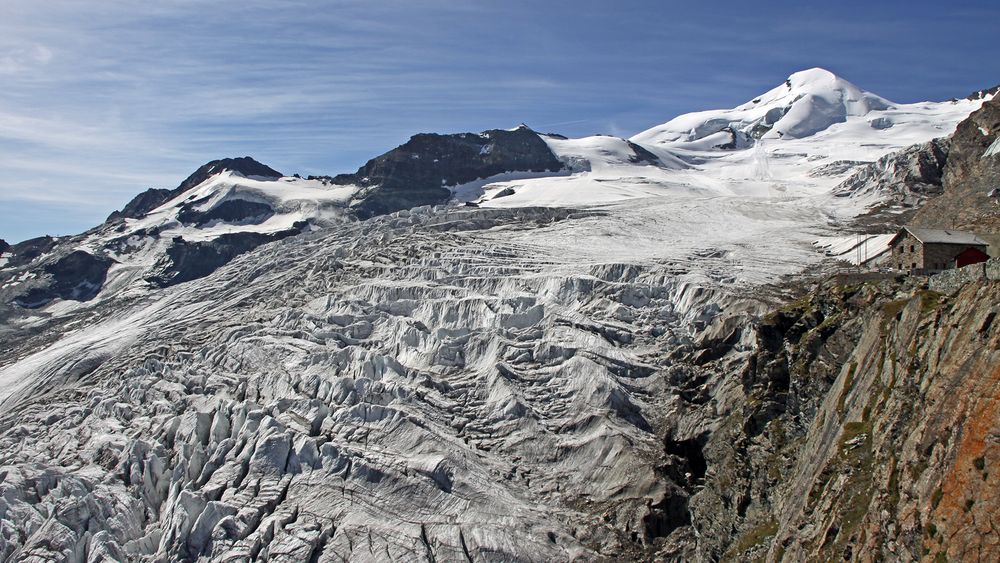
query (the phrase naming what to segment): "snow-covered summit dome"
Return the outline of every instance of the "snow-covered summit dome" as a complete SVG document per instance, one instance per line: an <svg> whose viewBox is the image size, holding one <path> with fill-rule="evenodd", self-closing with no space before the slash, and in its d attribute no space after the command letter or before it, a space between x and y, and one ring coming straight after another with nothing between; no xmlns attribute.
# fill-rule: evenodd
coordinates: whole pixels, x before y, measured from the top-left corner
<svg viewBox="0 0 1000 563"><path fill-rule="evenodd" d="M844 122L850 117L862 117L873 111L884 110L894 107L893 103L875 94L865 91L830 71L820 68L814 68L794 73L782 84L754 99L732 109L703 111L682 115L666 123L633 136L632 141L656 144L694 141L725 131L735 137L758 139L763 138L803 138L824 130L834 124ZM733 141L738 145L738 138Z"/></svg>

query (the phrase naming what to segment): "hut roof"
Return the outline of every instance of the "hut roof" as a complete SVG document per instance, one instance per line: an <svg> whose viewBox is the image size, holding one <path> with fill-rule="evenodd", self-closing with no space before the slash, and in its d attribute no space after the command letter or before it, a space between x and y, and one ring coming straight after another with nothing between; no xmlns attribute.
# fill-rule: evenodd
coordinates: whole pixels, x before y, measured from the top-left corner
<svg viewBox="0 0 1000 563"><path fill-rule="evenodd" d="M924 244L932 243L937 244L950 244L976 246L988 246L987 242L983 240L973 233L955 230L935 229L919 228L915 227L905 226L897 234L890 243L890 245L894 244L899 237L905 232L909 233L920 242Z"/></svg>

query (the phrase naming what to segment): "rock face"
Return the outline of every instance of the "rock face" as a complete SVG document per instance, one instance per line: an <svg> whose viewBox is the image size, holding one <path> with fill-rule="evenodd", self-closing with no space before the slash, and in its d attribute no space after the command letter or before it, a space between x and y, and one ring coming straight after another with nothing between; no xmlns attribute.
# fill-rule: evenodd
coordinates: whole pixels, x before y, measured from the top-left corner
<svg viewBox="0 0 1000 563"><path fill-rule="evenodd" d="M953 135L943 178L944 190L949 196L929 202L915 217L914 224L929 227L949 227L963 229L982 230L987 232L1000 230L1000 208L997 204L997 198L989 197L987 193L1000 186L1000 99L994 99L984 103L981 108L960 124Z"/></svg>
<svg viewBox="0 0 1000 563"><path fill-rule="evenodd" d="M106 220L107 223L126 218L138 218L166 202L175 195L174 190L155 188L151 188L137 195L131 200L120 210L115 211L110 214Z"/></svg>
<svg viewBox="0 0 1000 563"><path fill-rule="evenodd" d="M1000 430L999 405L994 397L1000 381L1000 335L993 324L1000 308L996 282L974 282L952 296L903 287L891 280L859 284L851 280L830 284L767 318L757 331L759 350L743 378L748 399L705 445L708 473L704 490L692 499L695 526L700 530L702 556L707 559L826 560L912 560L937 557L952 560L995 559L1000 553L1000 538L992 521L998 508L995 471L1000 461L1000 447L990 438Z"/></svg>
<svg viewBox="0 0 1000 563"><path fill-rule="evenodd" d="M146 278L150 283L161 288L197 279L210 274L239 255L267 243L298 234L303 225L295 228L275 233L265 234L250 232L225 234L209 241L187 241L179 237L171 242L164 256L154 268L154 273Z"/></svg>
<svg viewBox="0 0 1000 563"><path fill-rule="evenodd" d="M11 254L8 264L12 266L24 265L49 252L56 246L57 242L55 238L48 236L44 236L23 241L10 246L7 251Z"/></svg>
<svg viewBox="0 0 1000 563"><path fill-rule="evenodd" d="M40 307L57 298L79 301L87 301L97 295L103 285L109 268L115 262L107 257L93 255L85 251L77 250L43 267L48 277L39 284L30 284L30 289L15 300L20 306L28 308Z"/></svg>
<svg viewBox="0 0 1000 563"><path fill-rule="evenodd" d="M560 171L564 166L536 133L525 126L512 130L490 130L478 134L468 133L448 135L430 134L415 135L406 143L368 162L355 173L338 175L332 180L338 184L353 184L364 188L354 207L356 214L364 218L424 205L442 204L451 197L451 191L445 187L459 185L505 172L517 171L524 172Z"/></svg>
<svg viewBox="0 0 1000 563"><path fill-rule="evenodd" d="M201 211L197 209L199 204L205 202L197 200L185 203L178 214L178 220L185 224L199 226L205 226L213 222L222 222L239 225L260 223L274 215L274 209L269 205L265 203L239 199L225 201L207 211Z"/></svg>
<svg viewBox="0 0 1000 563"><path fill-rule="evenodd" d="M988 97L997 95L1000 91L1000 84L991 88L982 89L972 93L966 99L973 100L983 100Z"/></svg>
<svg viewBox="0 0 1000 563"><path fill-rule="evenodd" d="M877 207L870 212L883 220L895 218L895 223L904 224L909 220L915 211L927 201L941 194L943 190L942 182L951 139L941 138L930 142L911 146L904 150L884 156L875 162L864 165L834 189L833 194L839 197L867 198L878 202Z"/></svg>
<svg viewBox="0 0 1000 563"><path fill-rule="evenodd" d="M200 167L172 191L174 195L182 193L200 184L214 175L225 170L236 172L247 177L255 176L267 178L281 178L283 174L272 168L259 162L248 156L243 157L218 159L208 162Z"/></svg>

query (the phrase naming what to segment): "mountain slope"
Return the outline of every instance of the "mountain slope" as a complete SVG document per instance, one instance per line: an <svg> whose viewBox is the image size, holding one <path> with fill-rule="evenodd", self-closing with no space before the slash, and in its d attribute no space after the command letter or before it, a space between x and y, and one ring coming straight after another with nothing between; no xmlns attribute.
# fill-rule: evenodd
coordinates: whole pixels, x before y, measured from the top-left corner
<svg viewBox="0 0 1000 563"><path fill-rule="evenodd" d="M228 158L211 161L202 166L189 176L176 188L169 190L153 188L141 193L131 200L122 210L113 212L109 217L108 221L126 218L139 218L168 200L197 186L215 175L226 171L235 172L245 177L278 178L282 177L281 173L248 157Z"/></svg>
<svg viewBox="0 0 1000 563"><path fill-rule="evenodd" d="M758 351L741 378L747 398L704 447L710 471L702 492L693 501L704 560L900 560L988 560L1000 554L1000 535L989 526L998 502L991 489L999 452L988 436L1000 429L996 399L1000 363L994 319L998 305L996 282L974 283L949 296L919 288L917 281L868 278L834 278L815 285L800 299L764 317L756 330Z"/></svg>

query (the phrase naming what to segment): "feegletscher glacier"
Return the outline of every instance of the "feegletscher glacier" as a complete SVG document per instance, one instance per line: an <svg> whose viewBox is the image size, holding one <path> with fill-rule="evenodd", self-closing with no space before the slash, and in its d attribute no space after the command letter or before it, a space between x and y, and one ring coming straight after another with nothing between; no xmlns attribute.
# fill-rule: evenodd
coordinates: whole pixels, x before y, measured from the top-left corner
<svg viewBox="0 0 1000 563"><path fill-rule="evenodd" d="M878 525L877 492L928 499L938 486L930 469L901 494L899 479L844 462L835 472L801 464L853 451L843 441L892 431L854 413L847 389L865 373L863 362L847 359L865 333L860 296L873 310L922 288L888 275L873 281L856 272L885 250L893 234L927 201L950 193L942 181L955 128L994 106L994 91L947 101L899 104L822 69L813 67L734 108L684 114L633 136L569 138L523 125L475 133L419 134L352 173L327 176L287 175L249 157L213 159L174 189L148 189L87 233L13 243L0 257L0 561L483 561L823 559L832 553L858 558L876 535L885 559L927 556L927 516L918 510ZM835 275L858 277L841 285L827 309L817 290ZM811 515L853 506L828 522ZM909 320L886 313L872 327ZM986 144L998 131L980 124ZM859 474L871 487L851 489ZM858 450L878 454L863 438Z"/></svg>

